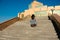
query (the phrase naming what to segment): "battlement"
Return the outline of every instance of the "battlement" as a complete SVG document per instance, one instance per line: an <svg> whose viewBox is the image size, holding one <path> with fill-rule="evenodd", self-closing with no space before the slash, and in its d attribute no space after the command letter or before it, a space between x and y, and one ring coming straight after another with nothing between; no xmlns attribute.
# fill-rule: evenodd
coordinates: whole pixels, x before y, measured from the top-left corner
<svg viewBox="0 0 60 40"><path fill-rule="evenodd" d="M36 1L34 1L29 5L29 9L25 10L24 12L18 13L18 17L20 18L28 16L28 15L37 14L37 16L45 16L52 15L52 11L53 9L53 13L56 14L57 13L60 17L60 11L59 13L60 9L60 6L52 6L42 5L44 4Z"/></svg>

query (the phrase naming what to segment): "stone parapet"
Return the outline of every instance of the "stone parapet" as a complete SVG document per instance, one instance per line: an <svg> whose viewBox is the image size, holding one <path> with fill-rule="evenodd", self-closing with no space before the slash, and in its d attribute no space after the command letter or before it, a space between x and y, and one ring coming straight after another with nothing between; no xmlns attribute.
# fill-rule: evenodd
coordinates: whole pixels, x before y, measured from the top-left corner
<svg viewBox="0 0 60 40"><path fill-rule="evenodd" d="M7 27L8 26L14 23L20 19L17 17L16 17L12 19L4 22L0 24L0 29L1 31Z"/></svg>
<svg viewBox="0 0 60 40"><path fill-rule="evenodd" d="M55 24L56 22L57 27L59 30L60 32L60 16L56 14L52 15L51 14L50 18L53 22L54 21Z"/></svg>

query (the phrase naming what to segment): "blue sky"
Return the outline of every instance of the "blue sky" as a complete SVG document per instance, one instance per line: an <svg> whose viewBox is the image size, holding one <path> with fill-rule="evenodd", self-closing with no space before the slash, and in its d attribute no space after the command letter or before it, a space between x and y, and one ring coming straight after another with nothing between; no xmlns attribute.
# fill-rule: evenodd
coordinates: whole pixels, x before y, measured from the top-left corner
<svg viewBox="0 0 60 40"><path fill-rule="evenodd" d="M17 16L18 12L21 12L25 10L26 9L28 9L28 5L32 2L34 1L32 0L0 0L0 22L10 19ZM36 1L41 2L45 5L51 6L60 5L60 0L38 0Z"/></svg>

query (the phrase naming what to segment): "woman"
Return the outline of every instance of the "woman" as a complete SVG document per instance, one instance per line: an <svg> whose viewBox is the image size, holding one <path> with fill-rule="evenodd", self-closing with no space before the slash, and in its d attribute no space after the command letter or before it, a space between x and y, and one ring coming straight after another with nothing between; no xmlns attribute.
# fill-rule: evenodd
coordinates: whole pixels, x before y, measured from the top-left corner
<svg viewBox="0 0 60 40"><path fill-rule="evenodd" d="M34 13L31 17L30 24L31 22L31 27L37 26L36 25L36 21Z"/></svg>

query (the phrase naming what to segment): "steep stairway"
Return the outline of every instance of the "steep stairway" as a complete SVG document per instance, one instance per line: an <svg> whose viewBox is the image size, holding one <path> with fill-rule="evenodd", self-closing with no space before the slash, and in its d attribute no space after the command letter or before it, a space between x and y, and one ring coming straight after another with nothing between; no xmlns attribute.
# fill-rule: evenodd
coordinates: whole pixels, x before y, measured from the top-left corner
<svg viewBox="0 0 60 40"><path fill-rule="evenodd" d="M1 40L59 40L57 34L51 21L47 19L49 18L46 16L39 16L41 17L36 16L37 26L35 27L31 27L30 24L30 18L25 19L21 21L17 21L17 22L9 26L5 29L2 31L0 31L0 36L1 34L0 39Z"/></svg>

